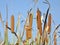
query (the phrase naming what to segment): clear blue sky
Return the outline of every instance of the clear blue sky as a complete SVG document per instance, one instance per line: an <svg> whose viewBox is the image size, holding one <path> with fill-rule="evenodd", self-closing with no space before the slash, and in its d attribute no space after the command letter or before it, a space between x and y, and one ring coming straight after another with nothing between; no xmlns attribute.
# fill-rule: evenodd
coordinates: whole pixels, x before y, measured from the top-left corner
<svg viewBox="0 0 60 45"><path fill-rule="evenodd" d="M16 27L16 24L18 19L18 15L20 13L22 14L21 20L23 20L22 17L24 17L24 19L26 18L27 15L27 12L30 8L33 8L33 13L35 18L36 17L36 9L39 8L42 13L43 16L43 13L45 13L48 7L48 5L44 4L43 1L45 1L45 0L38 0L38 2L34 8L34 3L33 0L0 0L0 12L1 12L3 20L6 21L6 5L8 5L8 24L10 28L10 18L13 13L14 16L15 17L15 27ZM56 25L60 23L60 0L49 0L51 6L50 12L52 15L54 21L55 21ZM4 30L0 21L0 32L1 32L1 38L4 39ZM35 37L35 34L36 34L36 28L35 28L36 26L35 25L36 23L35 23L37 21L33 20L33 29L34 29L34 32L33 32L33 37ZM54 30L54 24L52 23L51 36ZM11 36L12 35L11 32L9 31L9 41L11 39ZM21 28L20 28L22 31L24 23L21 23ZM5 23L4 23L5 24ZM16 29L16 28L15 28Z"/></svg>

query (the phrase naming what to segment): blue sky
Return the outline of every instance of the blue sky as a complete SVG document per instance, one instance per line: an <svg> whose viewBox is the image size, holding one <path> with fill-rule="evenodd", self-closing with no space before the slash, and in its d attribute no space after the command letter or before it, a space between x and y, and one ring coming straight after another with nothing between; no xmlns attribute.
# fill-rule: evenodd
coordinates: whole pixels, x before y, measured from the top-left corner
<svg viewBox="0 0 60 45"><path fill-rule="evenodd" d="M33 17L36 17L36 10L37 10L37 8L39 8L43 16L43 13L46 13L46 11L48 7L48 5L43 3L43 1L45 1L45 0L38 0L38 3L34 6L34 3L33 0L0 0L0 11L2 15L2 19L6 22L6 4L8 6L8 24L10 28L10 18L12 14L14 15L15 18L15 27L16 27L16 24L18 19L19 12L22 16L20 20L22 20L25 19L27 15L27 12L30 8L33 8L32 12L33 12ZM51 6L50 12L52 14L52 18L55 22L57 26L60 23L60 0L49 0ZM37 32L36 32L36 28L35 28L36 27L36 20L33 20L33 29L34 29L33 31L35 32L33 32L33 37L35 37L35 35ZM1 38L4 39L4 30L0 21L0 32L1 32ZM52 21L52 29L51 29L51 36L54 30L54 25ZM21 25L20 26L21 26L21 28L20 27L21 31L22 31L24 25L24 23L21 23ZM11 39L11 35L12 35L10 31L8 31L9 32L9 41ZM4 24L5 24L5 23ZM16 29L16 28L15 28ZM52 36L51 37L52 37Z"/></svg>

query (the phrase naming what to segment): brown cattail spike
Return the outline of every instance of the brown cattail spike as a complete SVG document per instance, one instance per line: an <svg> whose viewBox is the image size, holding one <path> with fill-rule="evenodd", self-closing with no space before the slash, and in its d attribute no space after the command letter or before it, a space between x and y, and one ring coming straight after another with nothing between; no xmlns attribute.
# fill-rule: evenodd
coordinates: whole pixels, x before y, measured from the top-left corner
<svg viewBox="0 0 60 45"><path fill-rule="evenodd" d="M32 36L32 26L33 16L30 12L29 19L29 28L31 28L27 30L27 37L30 39Z"/></svg>
<svg viewBox="0 0 60 45"><path fill-rule="evenodd" d="M42 34L42 28L41 17L41 13L38 8L37 13L37 18L36 16L37 20L37 27L40 33L41 36Z"/></svg>
<svg viewBox="0 0 60 45"><path fill-rule="evenodd" d="M50 34L51 30L51 14L49 14L48 19L48 28L49 26L48 30L48 34Z"/></svg>
<svg viewBox="0 0 60 45"><path fill-rule="evenodd" d="M11 31L14 32L14 16L12 14L11 19Z"/></svg>
<svg viewBox="0 0 60 45"><path fill-rule="evenodd" d="M32 27L33 16L30 12L29 19L29 26Z"/></svg>
<svg viewBox="0 0 60 45"><path fill-rule="evenodd" d="M29 17L29 25L25 26L26 32L26 38L27 40L31 38L32 36L32 24L33 20L33 16L30 12Z"/></svg>

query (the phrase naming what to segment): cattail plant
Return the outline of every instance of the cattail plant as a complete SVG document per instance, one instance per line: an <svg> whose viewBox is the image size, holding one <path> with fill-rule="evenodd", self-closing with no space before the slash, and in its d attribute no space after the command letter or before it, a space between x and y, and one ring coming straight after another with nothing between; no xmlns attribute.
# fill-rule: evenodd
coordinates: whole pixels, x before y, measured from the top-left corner
<svg viewBox="0 0 60 45"><path fill-rule="evenodd" d="M10 31L11 29L12 34L14 34L17 38L18 39L17 42L19 45L18 41L19 43L19 38L17 34L16 33L15 31L14 33L14 16L12 14L11 19L11 28L6 25L6 29L7 27Z"/></svg>
<svg viewBox="0 0 60 45"><path fill-rule="evenodd" d="M38 8L37 13L37 17L36 15L37 21L37 27L40 33L41 36L42 34L42 28L41 17L41 13Z"/></svg>
<svg viewBox="0 0 60 45"><path fill-rule="evenodd" d="M26 31L26 38L29 39L32 37L32 27L33 15L31 13L29 16L29 26L27 26Z"/></svg>
<svg viewBox="0 0 60 45"><path fill-rule="evenodd" d="M40 38L39 43L40 44L42 44L42 26L41 17L41 13L39 9L38 8L36 17L37 19L37 27L40 34ZM40 43L40 42L41 42L41 43Z"/></svg>
<svg viewBox="0 0 60 45"><path fill-rule="evenodd" d="M12 15L11 18L11 30L12 34L14 34L17 38L18 40L18 35L17 35L15 31L14 33L14 15ZM17 44L20 44L18 42L20 41L17 41ZM13 38L14 38L14 37L13 36ZM13 40L14 42L14 39Z"/></svg>
<svg viewBox="0 0 60 45"><path fill-rule="evenodd" d="M29 25L32 29L32 26L33 16L30 12L29 19Z"/></svg>
<svg viewBox="0 0 60 45"><path fill-rule="evenodd" d="M28 27L30 27L25 25L29 25L26 23L30 22L28 20L29 13L31 12L32 8L28 11L28 13L25 23L23 30L23 32L21 38L23 38L24 32L27 26Z"/></svg>
<svg viewBox="0 0 60 45"><path fill-rule="evenodd" d="M48 35L48 44L52 45L51 44L51 35L50 37L51 29L51 17L52 19L51 14L49 14L48 17L48 33L47 31Z"/></svg>
<svg viewBox="0 0 60 45"><path fill-rule="evenodd" d="M49 26L48 30L48 34L50 34L51 30L51 14L49 14L48 19L48 28Z"/></svg>
<svg viewBox="0 0 60 45"><path fill-rule="evenodd" d="M51 31L51 14L49 14L48 17L48 23L46 22L44 33L45 45L48 45L50 42L50 35L49 35Z"/></svg>
<svg viewBox="0 0 60 45"><path fill-rule="evenodd" d="M12 14L11 19L11 31L13 34L14 30L14 16Z"/></svg>
<svg viewBox="0 0 60 45"><path fill-rule="evenodd" d="M11 32L14 33L14 15L12 15L11 18ZM12 40L14 41L13 37L12 35ZM14 45L14 43L12 41L12 45Z"/></svg>

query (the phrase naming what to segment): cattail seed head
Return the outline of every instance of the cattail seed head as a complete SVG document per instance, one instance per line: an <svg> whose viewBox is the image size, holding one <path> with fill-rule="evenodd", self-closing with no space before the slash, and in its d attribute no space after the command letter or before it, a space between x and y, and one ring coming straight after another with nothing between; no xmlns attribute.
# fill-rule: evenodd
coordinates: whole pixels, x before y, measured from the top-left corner
<svg viewBox="0 0 60 45"><path fill-rule="evenodd" d="M41 13L38 8L36 16L37 15L36 17L37 19L37 27L40 33L41 36L42 34L42 28L41 17Z"/></svg>
<svg viewBox="0 0 60 45"><path fill-rule="evenodd" d="M14 32L14 16L12 14L11 19L11 31Z"/></svg>
<svg viewBox="0 0 60 45"><path fill-rule="evenodd" d="M48 28L49 26L48 30L48 34L50 34L51 30L51 14L49 14L48 19Z"/></svg>

